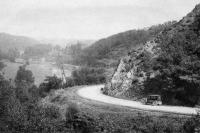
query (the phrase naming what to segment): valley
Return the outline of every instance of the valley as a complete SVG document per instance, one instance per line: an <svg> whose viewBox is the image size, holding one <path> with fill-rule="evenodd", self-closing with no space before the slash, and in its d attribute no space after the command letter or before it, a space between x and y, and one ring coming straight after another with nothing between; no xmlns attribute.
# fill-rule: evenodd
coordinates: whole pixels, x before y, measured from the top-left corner
<svg viewBox="0 0 200 133"><path fill-rule="evenodd" d="M35 83L37 86L41 84L47 76L53 76L55 75L60 78L62 77L62 72L60 68L58 68L58 66L53 62L49 62L45 61L43 62L34 62L30 63L27 67L27 69L32 71L35 78ZM11 61L4 61L4 63L6 66L2 71L4 74L5 78L14 80L17 73L17 70L20 68L18 67L23 65L24 64L9 62ZM73 67L73 66L68 65L65 70L65 74L67 77L71 76L71 73L74 68Z"/></svg>

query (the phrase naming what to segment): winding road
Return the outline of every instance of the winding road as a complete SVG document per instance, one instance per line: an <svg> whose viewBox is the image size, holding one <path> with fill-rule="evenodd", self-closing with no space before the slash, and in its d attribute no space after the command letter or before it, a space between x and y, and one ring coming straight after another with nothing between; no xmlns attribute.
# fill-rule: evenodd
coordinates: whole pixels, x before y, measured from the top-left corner
<svg viewBox="0 0 200 133"><path fill-rule="evenodd" d="M165 112L172 113L188 115L193 115L197 114L196 109L194 108L179 106L163 106L165 105L159 106L145 105L139 102L135 101L128 100L116 98L102 94L101 89L105 85L95 85L93 86L89 86L83 87L77 90L77 94L83 98L84 98L97 101L100 102L122 106L124 106L132 108L139 109L147 111Z"/></svg>

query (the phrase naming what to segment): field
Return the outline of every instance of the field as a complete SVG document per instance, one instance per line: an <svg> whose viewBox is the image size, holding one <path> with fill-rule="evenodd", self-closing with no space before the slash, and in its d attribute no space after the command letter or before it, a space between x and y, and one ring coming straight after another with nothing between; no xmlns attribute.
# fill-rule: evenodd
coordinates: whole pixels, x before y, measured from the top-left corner
<svg viewBox="0 0 200 133"><path fill-rule="evenodd" d="M44 80L46 76L51 76L55 75L59 77L61 77L61 70L53 64L48 62L43 62L39 63L29 63L31 64L27 66L27 69L31 70L33 74L33 75L35 78L35 84L38 85ZM22 64L18 63L14 63L6 61L4 61L4 64L7 66L3 69L4 75L7 79L12 79L12 81L15 77L18 69ZM71 74L71 73L70 69L65 69L65 72L66 76L70 76Z"/></svg>

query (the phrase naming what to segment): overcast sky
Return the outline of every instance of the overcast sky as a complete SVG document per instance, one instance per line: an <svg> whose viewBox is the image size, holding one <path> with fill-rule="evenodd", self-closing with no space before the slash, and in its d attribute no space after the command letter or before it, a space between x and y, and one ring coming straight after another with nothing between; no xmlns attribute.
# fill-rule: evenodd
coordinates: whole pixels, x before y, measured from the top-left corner
<svg viewBox="0 0 200 133"><path fill-rule="evenodd" d="M55 38L78 39L97 39L105 37L117 33L128 30L141 28L150 26L156 24L162 23L171 20L179 20L188 13L194 8L196 4L200 3L200 0L0 0L0 32L5 32L13 34L30 36L36 38Z"/></svg>

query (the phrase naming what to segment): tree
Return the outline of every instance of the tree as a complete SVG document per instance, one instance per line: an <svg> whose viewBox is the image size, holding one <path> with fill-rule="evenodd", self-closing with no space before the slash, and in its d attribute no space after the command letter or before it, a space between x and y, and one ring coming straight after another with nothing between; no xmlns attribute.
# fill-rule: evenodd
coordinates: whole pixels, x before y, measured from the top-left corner
<svg viewBox="0 0 200 133"><path fill-rule="evenodd" d="M0 62L0 72L5 66L6 65L2 62Z"/></svg>
<svg viewBox="0 0 200 133"><path fill-rule="evenodd" d="M26 66L24 65L22 66L20 66L18 72L17 70L17 74L15 78L15 82L16 84L24 82L29 84L33 84L34 83L34 79L33 74L30 70L26 70Z"/></svg>
<svg viewBox="0 0 200 133"><path fill-rule="evenodd" d="M42 44L38 44L38 45L27 47L24 52L24 55L22 55L26 58L35 57L43 57L49 53L52 49L52 46L50 45Z"/></svg>
<svg viewBox="0 0 200 133"><path fill-rule="evenodd" d="M9 49L7 54L10 61L14 62L16 57L17 59L20 55L20 51L19 53L18 49L14 48L11 48Z"/></svg>
<svg viewBox="0 0 200 133"><path fill-rule="evenodd" d="M43 83L41 83L39 87L41 97L42 96L46 96L47 94L48 93L52 90L60 89L62 86L62 80L56 76L54 75L55 76L50 77L52 76L47 76Z"/></svg>
<svg viewBox="0 0 200 133"><path fill-rule="evenodd" d="M24 65L25 66L20 66L18 72L17 70L17 74L15 78L16 92L17 97L19 98L21 102L26 102L31 96L29 92L30 88L32 88L34 85L34 78L32 72L30 70L26 70L26 66Z"/></svg>

